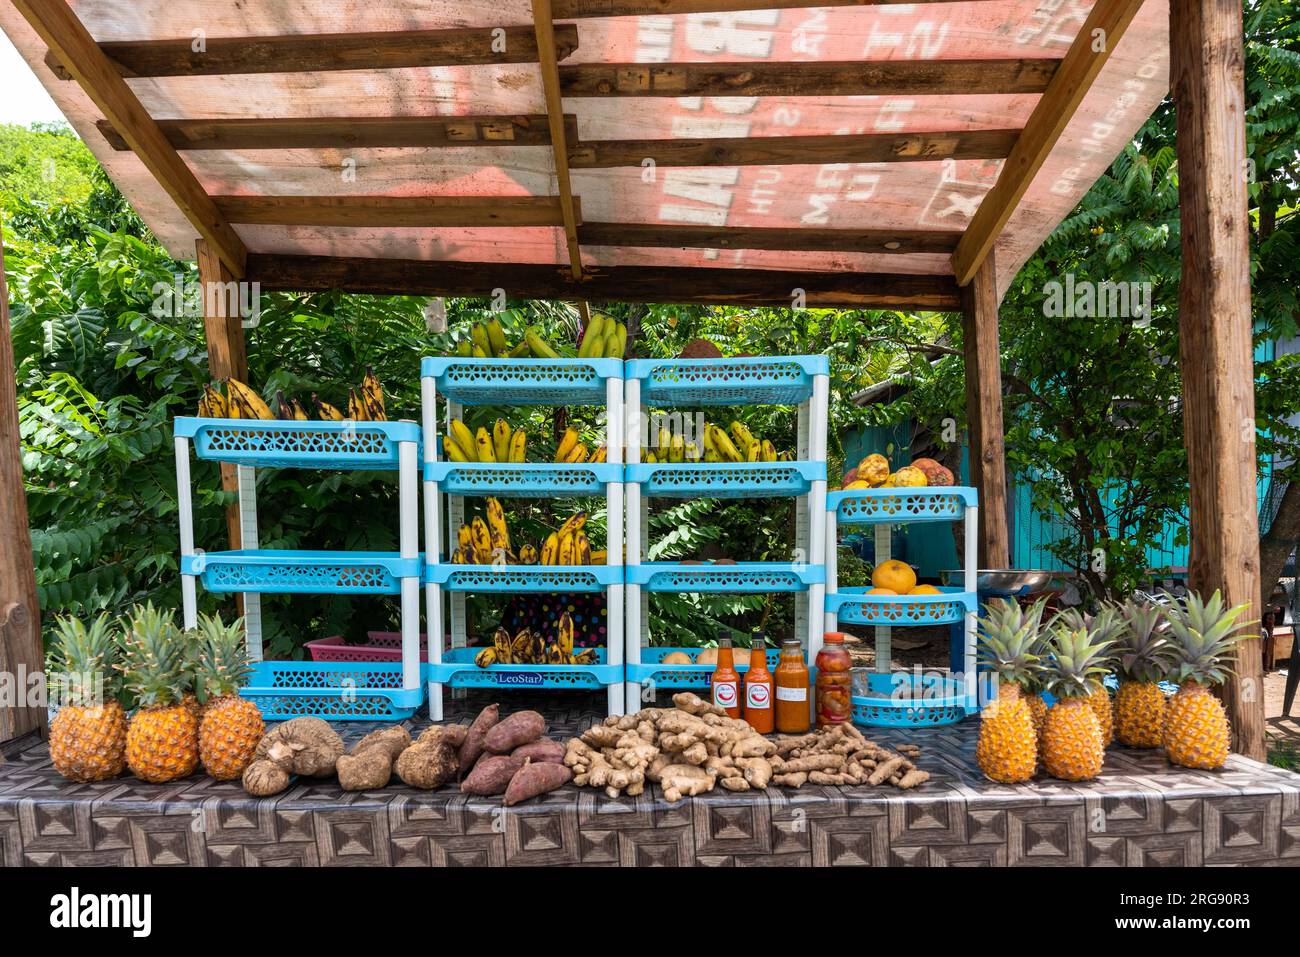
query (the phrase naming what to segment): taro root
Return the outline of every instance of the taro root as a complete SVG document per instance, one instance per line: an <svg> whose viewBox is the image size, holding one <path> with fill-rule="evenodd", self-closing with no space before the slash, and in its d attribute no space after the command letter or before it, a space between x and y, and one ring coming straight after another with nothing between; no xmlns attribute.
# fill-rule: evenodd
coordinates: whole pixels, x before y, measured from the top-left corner
<svg viewBox="0 0 1300 957"><path fill-rule="evenodd" d="M288 787L290 780L290 772L270 758L252 761L245 770L242 777L243 789L250 795L256 797L266 797L279 793Z"/></svg>
<svg viewBox="0 0 1300 957"><path fill-rule="evenodd" d="M337 760L345 752L342 738L322 719L314 717L299 717L290 720L273 728L264 735L256 748L255 759L270 759L287 771L300 776L324 778L333 776Z"/></svg>
<svg viewBox="0 0 1300 957"><path fill-rule="evenodd" d="M449 743L442 742L414 744L401 753L396 760L395 769L400 779L409 786L419 789L431 789L440 787L448 783L455 777L459 764L456 750Z"/></svg>

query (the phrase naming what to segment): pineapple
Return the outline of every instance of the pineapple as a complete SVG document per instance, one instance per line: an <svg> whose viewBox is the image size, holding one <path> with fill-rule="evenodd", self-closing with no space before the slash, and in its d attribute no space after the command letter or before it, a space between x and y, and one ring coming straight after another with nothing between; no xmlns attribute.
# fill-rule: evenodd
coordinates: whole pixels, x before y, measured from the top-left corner
<svg viewBox="0 0 1300 957"><path fill-rule="evenodd" d="M1209 686L1221 684L1232 671L1223 663L1236 641L1248 636L1249 623L1238 622L1238 618L1248 606L1242 605L1226 610L1220 594L1217 590L1206 603L1193 594L1167 608L1165 613L1170 623L1177 662L1171 675L1181 687L1169 702L1164 725L1163 744L1169 760L1176 765L1201 769L1218 769L1226 762L1230 744L1230 727L1221 702L1212 695Z"/></svg>
<svg viewBox="0 0 1300 957"><path fill-rule="evenodd" d="M201 764L212 778L223 781L240 777L251 760L265 729L259 708L252 702L239 696L239 690L252 670L244 645L244 631L242 619L226 627L219 617L200 616L197 632L196 688L203 710L199 728L199 753Z"/></svg>
<svg viewBox="0 0 1300 957"><path fill-rule="evenodd" d="M59 680L62 704L49 727L49 743L51 758L56 771L71 781L88 782L110 779L120 775L126 765L127 719L117 695L120 690L119 677L115 670L117 651L109 616L105 613L94 619L88 629L82 621L71 617L58 619L55 625L55 644L49 670L51 681Z"/></svg>
<svg viewBox="0 0 1300 957"><path fill-rule="evenodd" d="M1038 669L1039 657L1033 652L1038 642L1038 626L1044 601L1025 612L1012 600L987 604L986 617L980 621L980 663L987 665L998 677L998 697L982 710L976 750L977 761L985 776L996 782L1012 784L1029 781L1037 769L1038 741L1031 711L1023 692Z"/></svg>
<svg viewBox="0 0 1300 957"><path fill-rule="evenodd" d="M185 673L185 643L171 616L165 615L149 604L133 608L122 640L124 685L135 699L136 709L129 723L126 751L127 764L136 776L147 783L162 783L183 778L193 773L198 763L198 721L182 700L187 681Z"/></svg>
<svg viewBox="0 0 1300 957"><path fill-rule="evenodd" d="M1105 736L1089 699L1095 684L1107 670L1106 657L1109 642L1102 641L1086 628L1072 628L1059 620L1053 627L1046 670L1048 675L1047 688L1058 700L1047 712L1044 729L1043 762L1048 773L1057 778L1072 781L1088 780L1099 775L1104 758Z"/></svg>
<svg viewBox="0 0 1300 957"><path fill-rule="evenodd" d="M1112 606L1104 606L1096 615L1090 615L1073 608L1062 611L1055 620L1071 630L1086 630L1098 643L1112 644L1122 629L1122 622ZM1108 747L1113 743L1115 736L1114 711L1109 693L1101 679L1110 670L1108 666L1089 685L1088 702L1097 718L1104 740L1104 746Z"/></svg>
<svg viewBox="0 0 1300 957"><path fill-rule="evenodd" d="M1164 617L1159 606L1128 601L1119 610L1122 626L1118 645L1120 681L1115 701L1116 721L1116 736L1121 743L1137 748L1156 748L1162 745L1166 711L1166 697L1157 684L1168 674L1172 646L1162 629Z"/></svg>

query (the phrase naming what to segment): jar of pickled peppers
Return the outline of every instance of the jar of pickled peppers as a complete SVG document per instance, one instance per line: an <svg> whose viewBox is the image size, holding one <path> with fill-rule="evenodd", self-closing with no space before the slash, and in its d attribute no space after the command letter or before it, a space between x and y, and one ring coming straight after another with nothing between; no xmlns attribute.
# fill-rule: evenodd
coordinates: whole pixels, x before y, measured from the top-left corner
<svg viewBox="0 0 1300 957"><path fill-rule="evenodd" d="M823 645L816 656L815 665L817 672L815 687L815 721L818 728L836 725L849 721L851 717L851 657L844 644L845 634L832 632L824 634Z"/></svg>

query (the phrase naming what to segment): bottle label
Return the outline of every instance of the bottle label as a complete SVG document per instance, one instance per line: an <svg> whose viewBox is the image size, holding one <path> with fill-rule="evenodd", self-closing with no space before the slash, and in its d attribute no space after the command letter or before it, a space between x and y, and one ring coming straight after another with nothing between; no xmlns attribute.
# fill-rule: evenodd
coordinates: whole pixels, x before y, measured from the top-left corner
<svg viewBox="0 0 1300 957"><path fill-rule="evenodd" d="M737 683L728 681L713 683L713 699L715 704L724 708L730 709L738 706L738 690Z"/></svg>
<svg viewBox="0 0 1300 957"><path fill-rule="evenodd" d="M770 709L772 705L771 692L770 686L764 683L754 684L747 683L745 688L746 694L746 709L759 710Z"/></svg>
<svg viewBox="0 0 1300 957"><path fill-rule="evenodd" d="M777 686L776 691L776 699L782 701L808 701L808 692L806 688L788 687Z"/></svg>

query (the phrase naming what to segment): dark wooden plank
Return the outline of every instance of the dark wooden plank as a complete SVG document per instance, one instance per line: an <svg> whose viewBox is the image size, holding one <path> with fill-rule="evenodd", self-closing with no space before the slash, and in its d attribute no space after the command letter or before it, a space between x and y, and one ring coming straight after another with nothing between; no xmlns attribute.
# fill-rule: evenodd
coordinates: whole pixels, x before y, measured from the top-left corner
<svg viewBox="0 0 1300 957"><path fill-rule="evenodd" d="M1176 111L1182 258L1179 311L1184 426L1189 470L1189 519L1191 538L1188 585L1206 596L1219 589L1230 606L1248 605L1247 618L1261 620L1249 228L1244 119L1245 105L1241 6L1224 0L1173 0L1170 7L1172 92ZM1224 702L1231 722L1234 749L1260 761L1266 757L1261 647L1258 636L1238 644L1234 675L1224 687Z"/></svg>
<svg viewBox="0 0 1300 957"><path fill-rule="evenodd" d="M64 0L14 0L14 5L58 59L62 61L102 114L121 135L201 237L208 241L234 273L242 271L246 250L240 238L222 217L194 175Z"/></svg>
<svg viewBox="0 0 1300 957"><path fill-rule="evenodd" d="M550 0L532 0L532 10L539 54L539 71L541 75L552 143L556 182L571 271L574 279L582 278L583 268L577 233L577 216L575 212L568 157L568 140L566 135L557 61L552 53L554 30Z"/></svg>
<svg viewBox="0 0 1300 957"><path fill-rule="evenodd" d="M342 196L214 196L218 207L231 223L274 225L411 227L496 227L563 226L563 220L559 198L551 196L447 197Z"/></svg>
<svg viewBox="0 0 1300 957"><path fill-rule="evenodd" d="M319 72L538 62L538 49L533 29L528 26L491 28L285 35L254 37L208 37L203 50L195 51L193 38L105 42L98 45L123 77L202 76L245 74ZM558 26L555 31L555 52L558 59L567 58L578 46L577 26L571 24ZM61 58L56 55L50 65L58 71L67 70Z"/></svg>
<svg viewBox="0 0 1300 957"><path fill-rule="evenodd" d="M701 139L671 139L581 141L570 147L570 166L582 169L641 166L647 158L662 167L703 166L804 165L1003 158L1009 153L1020 131L1013 130L980 130L959 132L903 134L867 134L816 136L779 136Z"/></svg>
<svg viewBox="0 0 1300 957"><path fill-rule="evenodd" d="M554 15L556 19L572 19L650 15L683 15L699 13L738 12L779 8L790 9L803 9L815 7L864 7L909 4L914 0L554 0ZM918 0L923 3L942 2L947 0Z"/></svg>
<svg viewBox="0 0 1300 957"><path fill-rule="evenodd" d="M336 289L357 293L484 296L499 288L518 298L790 306L801 289L807 306L855 306L865 308L908 308L933 311L954 311L960 307L959 290L948 277L852 273L829 273L711 268L612 267L597 269L587 268L581 281L572 280L568 265L504 264L251 254L248 277L259 282L264 290L316 291Z"/></svg>
<svg viewBox="0 0 1300 957"><path fill-rule="evenodd" d="M999 321L999 298L996 291L994 261L990 254L967 286L962 287L965 379L967 407L969 458L972 483L979 493L979 562L981 568L1010 568L1003 410L1001 379Z"/></svg>
<svg viewBox="0 0 1300 957"><path fill-rule="evenodd" d="M910 95L950 95L1043 93L1060 61L1043 59L806 62L698 63L647 64L605 63L560 66L561 89L566 97L791 96Z"/></svg>
<svg viewBox="0 0 1300 957"><path fill-rule="evenodd" d="M924 230L866 230L819 228L728 227L587 222L579 228L579 239L584 245L607 246L846 252L861 253L952 253L961 233Z"/></svg>
<svg viewBox="0 0 1300 957"><path fill-rule="evenodd" d="M157 125L175 150L227 149L308 149L527 145L550 145L551 137L547 117L543 114L504 116L426 117L346 117L184 120L160 120ZM100 120L99 129L114 149L127 151L130 147L110 122ZM576 132L576 118L571 114L564 116L568 130Z"/></svg>

